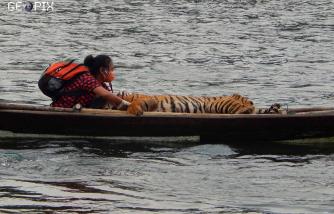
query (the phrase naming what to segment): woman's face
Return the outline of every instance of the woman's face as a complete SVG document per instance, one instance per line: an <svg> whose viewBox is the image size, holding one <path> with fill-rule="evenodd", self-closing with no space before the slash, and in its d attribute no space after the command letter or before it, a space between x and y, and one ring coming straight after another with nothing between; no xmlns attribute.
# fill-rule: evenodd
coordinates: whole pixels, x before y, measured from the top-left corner
<svg viewBox="0 0 334 214"><path fill-rule="evenodd" d="M114 80L115 78L114 66L112 65L110 65L109 68L100 68L100 77L101 81L106 82L110 82Z"/></svg>

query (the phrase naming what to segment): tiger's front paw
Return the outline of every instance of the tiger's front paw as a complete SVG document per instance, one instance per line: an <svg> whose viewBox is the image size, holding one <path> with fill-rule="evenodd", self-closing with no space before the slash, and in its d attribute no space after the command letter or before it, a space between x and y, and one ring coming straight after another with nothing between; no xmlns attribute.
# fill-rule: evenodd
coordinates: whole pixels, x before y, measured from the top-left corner
<svg viewBox="0 0 334 214"><path fill-rule="evenodd" d="M140 102L135 101L131 103L127 109L127 113L130 114L134 115L139 116L143 115L144 111L141 106L140 103Z"/></svg>
<svg viewBox="0 0 334 214"><path fill-rule="evenodd" d="M142 116L145 111L154 111L157 109L158 105L158 101L155 99L140 99L133 101L128 108L127 111L130 115L131 114L138 116Z"/></svg>

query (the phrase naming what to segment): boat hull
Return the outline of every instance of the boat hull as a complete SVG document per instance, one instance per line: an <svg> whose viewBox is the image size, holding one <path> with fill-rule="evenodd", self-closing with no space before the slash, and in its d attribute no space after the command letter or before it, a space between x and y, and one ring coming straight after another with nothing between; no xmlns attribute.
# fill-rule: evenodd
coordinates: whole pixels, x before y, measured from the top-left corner
<svg viewBox="0 0 334 214"><path fill-rule="evenodd" d="M0 130L10 131L16 133L27 133L88 136L200 136L202 140L213 142L242 142L275 140L291 140L308 138L329 137L334 136L334 112L300 114L274 115L228 115L206 114L191 114L159 113L149 112L140 117L129 115L123 112L115 111L96 110L77 112L70 112L12 109L0 109Z"/></svg>

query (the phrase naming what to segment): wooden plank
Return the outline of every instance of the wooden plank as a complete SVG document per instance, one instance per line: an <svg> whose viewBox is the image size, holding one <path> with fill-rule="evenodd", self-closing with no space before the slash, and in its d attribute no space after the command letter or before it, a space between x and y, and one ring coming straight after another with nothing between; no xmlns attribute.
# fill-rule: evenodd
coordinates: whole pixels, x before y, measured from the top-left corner
<svg viewBox="0 0 334 214"><path fill-rule="evenodd" d="M6 103L0 102L0 109L4 109L19 110L24 110L41 111L46 111L55 112L53 111L60 112L73 112L73 109L71 108L62 108L46 106L37 105L25 104L20 104Z"/></svg>
<svg viewBox="0 0 334 214"><path fill-rule="evenodd" d="M36 111L59 112L76 112L77 110L70 108L65 108L35 105L20 104L6 103L0 102L0 109L13 110L23 110L21 111L27 110ZM230 117L245 117L254 117L254 115L250 115L240 114L241 115L233 114L224 114L202 113L182 113L160 112L144 112L144 116L152 116L167 117L171 116L176 117L223 117L221 118ZM333 113L330 111L334 111L334 108L312 107L314 108L301 108L289 109L289 114L297 114L322 113ZM117 115L130 116L124 111L115 110L107 109L96 109L82 108L79 112L84 113L99 115ZM257 114L257 116L262 117L269 117L265 114ZM278 115L273 114L269 114L275 117Z"/></svg>
<svg viewBox="0 0 334 214"><path fill-rule="evenodd" d="M34 108L26 110L18 109L0 109L0 111L5 112L13 112L20 113L29 112L32 114L35 112L40 112L46 115L50 114L51 115L56 112L62 113L68 115L68 114L80 116L90 115L97 116L105 117L109 116L114 117L131 117L138 118L142 117L145 118L149 117L160 118L219 118L223 119L232 118L281 118L293 116L298 117L310 117L321 114L324 115L334 115L334 111L316 111L302 112L294 114L288 114L284 115L276 114L225 114L203 113L181 113L159 112L146 112L141 116L137 116L129 114L125 111L113 110L93 109L83 108L78 112L71 109L63 108L59 108L47 107L47 109L39 109Z"/></svg>
<svg viewBox="0 0 334 214"><path fill-rule="evenodd" d="M293 108L289 109L291 108L288 109L288 113L300 113L304 112L304 113L308 112L323 111L329 111L334 110L334 108L332 107L310 107L308 108Z"/></svg>
<svg viewBox="0 0 334 214"><path fill-rule="evenodd" d="M306 115L304 116L313 115L319 115L319 114L323 115L327 115L334 114L334 110L322 110L318 111L313 111L299 112L295 114L298 115Z"/></svg>

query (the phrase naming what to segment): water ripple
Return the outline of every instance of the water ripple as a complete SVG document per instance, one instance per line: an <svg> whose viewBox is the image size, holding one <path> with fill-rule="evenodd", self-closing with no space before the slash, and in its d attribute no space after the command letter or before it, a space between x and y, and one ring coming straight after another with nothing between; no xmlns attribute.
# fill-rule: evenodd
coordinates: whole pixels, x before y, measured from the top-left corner
<svg viewBox="0 0 334 214"><path fill-rule="evenodd" d="M259 106L268 106L275 102L280 102L290 107L333 106L333 48L334 44L333 5L332 0L266 1L255 0L227 1L210 0L135 1L124 0L83 2L59 0L55 11L50 13L26 12L3 13L0 19L1 68L0 83L0 101L22 102L47 105L51 101L39 91L36 83L41 73L50 62L72 57L82 60L86 55L104 53L111 55L116 65L117 79L114 84L115 88L154 94L171 93L186 95L225 95L238 92L249 97ZM27 139L22 141L0 141L0 212L9 213L25 212L38 213L52 212L67 213L122 213L126 212L203 213L327 213L333 211L333 146L323 145L319 147L265 144L234 146L218 145L186 146L178 144L170 147L149 145L145 140L135 143L116 141L110 142L54 139L50 140Z"/></svg>

